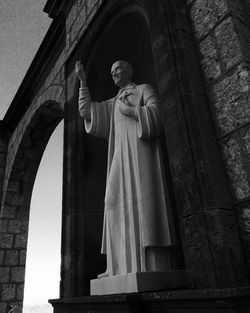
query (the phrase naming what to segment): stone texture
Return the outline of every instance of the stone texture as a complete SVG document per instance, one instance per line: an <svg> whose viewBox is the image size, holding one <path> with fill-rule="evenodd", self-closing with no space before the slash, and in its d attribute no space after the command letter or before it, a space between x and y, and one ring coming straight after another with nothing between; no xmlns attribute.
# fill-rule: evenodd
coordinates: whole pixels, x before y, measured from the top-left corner
<svg viewBox="0 0 250 313"><path fill-rule="evenodd" d="M21 284L17 286L17 300L23 300L24 296L24 284Z"/></svg>
<svg viewBox="0 0 250 313"><path fill-rule="evenodd" d="M194 4L191 9L191 15L196 33L197 38L201 38L205 35L229 12L226 0L197 0Z"/></svg>
<svg viewBox="0 0 250 313"><path fill-rule="evenodd" d="M226 70L238 63L242 60L242 54L238 36L236 32L234 27L232 18L227 18L215 28L215 34L216 42L224 68Z"/></svg>
<svg viewBox="0 0 250 313"><path fill-rule="evenodd" d="M11 281L14 282L24 282L25 272L25 267L13 267L11 270Z"/></svg>
<svg viewBox="0 0 250 313"><path fill-rule="evenodd" d="M19 264L21 265L25 265L26 259L26 250L21 250L20 253L20 257Z"/></svg>
<svg viewBox="0 0 250 313"><path fill-rule="evenodd" d="M212 81L220 76L222 71L221 69L220 58L217 48L217 42L214 35L212 35L214 34L210 35L201 42L200 45L201 51L202 61L201 63L207 80L211 82Z"/></svg>
<svg viewBox="0 0 250 313"><path fill-rule="evenodd" d="M26 248L27 244L27 235L17 235L15 241L15 248Z"/></svg>
<svg viewBox="0 0 250 313"><path fill-rule="evenodd" d="M17 220L11 220L9 223L9 232L12 233L22 233L26 234L28 231L28 222Z"/></svg>
<svg viewBox="0 0 250 313"><path fill-rule="evenodd" d="M16 295L16 286L13 284L5 284L3 285L2 294L2 298L5 302L7 300L11 300L15 299Z"/></svg>
<svg viewBox="0 0 250 313"><path fill-rule="evenodd" d="M230 178L232 187L233 187L233 192L235 196L238 200L242 200L250 196L250 190L249 183L246 170L244 169L240 147L237 141L233 138L229 138L224 141L222 145L223 152L228 174Z"/></svg>
<svg viewBox="0 0 250 313"><path fill-rule="evenodd" d="M247 258L248 265L250 268L250 204L249 206L237 209L237 215L241 232L241 236L244 244L245 253Z"/></svg>
<svg viewBox="0 0 250 313"><path fill-rule="evenodd" d="M7 303L0 303L0 313L6 313L7 305Z"/></svg>
<svg viewBox="0 0 250 313"><path fill-rule="evenodd" d="M204 221L202 215L197 213L188 216L182 219L183 239L183 246L187 271L188 279L192 285L188 288L200 289L207 288L214 288L216 285L216 279L212 263L211 257L209 253L207 238L206 238Z"/></svg>
<svg viewBox="0 0 250 313"><path fill-rule="evenodd" d="M2 265L4 261L4 251L1 251L0 249L0 265Z"/></svg>
<svg viewBox="0 0 250 313"><path fill-rule="evenodd" d="M12 233L20 233L21 230L22 222L18 220L11 220L9 223L9 232Z"/></svg>
<svg viewBox="0 0 250 313"><path fill-rule="evenodd" d="M249 83L249 72L245 66L239 65L232 73L228 73L226 77L214 85L211 90L211 100L212 108L215 112L216 119L218 128L220 133L224 134L229 132L240 126L245 123L250 121L249 90L250 92Z"/></svg>
<svg viewBox="0 0 250 313"><path fill-rule="evenodd" d="M4 283L9 282L10 278L9 272L10 274L10 268L8 267L0 267L0 283Z"/></svg>
<svg viewBox="0 0 250 313"><path fill-rule="evenodd" d="M248 279L245 275L245 260L242 252L242 248L239 244L239 235L237 226L235 222L235 216L233 210L225 209L221 209L211 209L205 210L206 227L209 238L210 248L212 253L216 271L217 284L222 288L228 286L248 286Z"/></svg>
<svg viewBox="0 0 250 313"><path fill-rule="evenodd" d="M7 234L0 234L0 248L12 248L13 242L13 235Z"/></svg>
<svg viewBox="0 0 250 313"><path fill-rule="evenodd" d="M2 214L2 218L15 218L16 214L17 208L16 206L6 205L8 204L4 205Z"/></svg>
<svg viewBox="0 0 250 313"><path fill-rule="evenodd" d="M8 265L17 265L19 260L18 261L19 257L19 252L16 250L9 250L11 251L6 251L5 264Z"/></svg>
<svg viewBox="0 0 250 313"><path fill-rule="evenodd" d="M8 220L3 219L1 220L0 221L0 232L2 233L6 233L8 229Z"/></svg>
<svg viewBox="0 0 250 313"><path fill-rule="evenodd" d="M248 154L250 155L250 127L243 137L243 141L244 141L245 148Z"/></svg>

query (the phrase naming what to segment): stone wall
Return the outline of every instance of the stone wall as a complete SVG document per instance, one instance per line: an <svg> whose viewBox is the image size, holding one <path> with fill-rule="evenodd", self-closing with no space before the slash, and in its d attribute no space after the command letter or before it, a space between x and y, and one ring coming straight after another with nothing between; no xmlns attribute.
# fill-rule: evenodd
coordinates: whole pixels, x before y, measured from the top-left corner
<svg viewBox="0 0 250 313"><path fill-rule="evenodd" d="M224 162L232 195L236 215L237 215L248 264L250 266L249 227L250 221L250 107L249 99L250 93L250 69L249 65L250 37L249 8L246 4L246 1L220 0L196 0L194 1L187 1L189 8L198 47L199 47L202 67L208 95L210 102L210 109L212 113L218 142Z"/></svg>
<svg viewBox="0 0 250 313"><path fill-rule="evenodd" d="M57 125L63 117L63 112L65 95L64 80L64 52L62 52L47 77L38 90L19 123L9 138L8 145L4 145L1 141L0 150L0 175L4 174L4 179L1 184L1 176L0 181L2 189L2 196L0 222L0 313L7 313L12 307L16 307L14 313L21 313L22 307L25 275L26 253L27 245L30 202L32 190L37 170L44 150L50 136ZM3 163L7 153L6 165Z"/></svg>
<svg viewBox="0 0 250 313"><path fill-rule="evenodd" d="M75 0L71 9L66 18L66 51L68 55L73 51L82 36L86 30L89 24L94 18L97 12L101 6L104 1L102 0L77 0L76 2Z"/></svg>

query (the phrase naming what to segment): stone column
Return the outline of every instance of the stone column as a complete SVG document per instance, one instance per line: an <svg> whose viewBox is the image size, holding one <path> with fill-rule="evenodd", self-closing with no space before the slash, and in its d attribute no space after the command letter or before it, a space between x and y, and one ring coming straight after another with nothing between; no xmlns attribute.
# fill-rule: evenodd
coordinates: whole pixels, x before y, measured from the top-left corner
<svg viewBox="0 0 250 313"><path fill-rule="evenodd" d="M189 277L190 287L197 288L218 288L239 286L248 284L246 264L227 181L209 107L208 91L204 84L197 47L195 41L185 1L164 1L162 6L161 1L147 1L147 9L150 13L151 33L160 93L163 104L163 114L168 152L178 214L184 252L186 267ZM208 1L203 1L204 6L208 6Z"/></svg>

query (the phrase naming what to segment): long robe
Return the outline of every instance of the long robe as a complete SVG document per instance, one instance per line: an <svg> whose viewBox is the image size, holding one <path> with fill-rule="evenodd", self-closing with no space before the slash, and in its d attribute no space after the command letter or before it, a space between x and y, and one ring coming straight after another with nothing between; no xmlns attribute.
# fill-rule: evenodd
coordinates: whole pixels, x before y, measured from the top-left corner
<svg viewBox="0 0 250 313"><path fill-rule="evenodd" d="M175 243L175 238L169 202L166 189L158 137L160 133L160 126L158 109L159 101L151 85L133 85L120 91L116 97L102 102L94 102L88 103L89 99L85 89L80 88L79 99L79 111L81 116L86 107L90 107L91 115L90 120L85 119L85 128L87 133L95 136L104 138L109 141L104 215L102 245L101 252L107 255L107 271L111 276L125 273L147 271L145 252L145 247L154 247L169 246ZM122 114L119 109L119 102L124 92L129 92L128 100L136 110L137 119Z"/></svg>

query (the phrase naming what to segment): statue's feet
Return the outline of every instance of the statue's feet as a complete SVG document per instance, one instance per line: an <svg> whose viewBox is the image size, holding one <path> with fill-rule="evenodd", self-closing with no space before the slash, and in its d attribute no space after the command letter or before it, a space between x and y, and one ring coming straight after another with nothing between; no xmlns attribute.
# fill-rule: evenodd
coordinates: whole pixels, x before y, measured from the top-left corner
<svg viewBox="0 0 250 313"><path fill-rule="evenodd" d="M107 270L106 272L102 273L97 276L98 278L99 279L103 278L108 277L110 276Z"/></svg>

